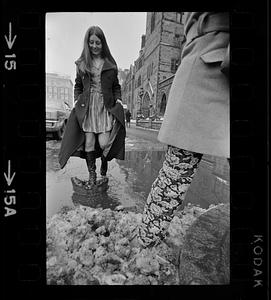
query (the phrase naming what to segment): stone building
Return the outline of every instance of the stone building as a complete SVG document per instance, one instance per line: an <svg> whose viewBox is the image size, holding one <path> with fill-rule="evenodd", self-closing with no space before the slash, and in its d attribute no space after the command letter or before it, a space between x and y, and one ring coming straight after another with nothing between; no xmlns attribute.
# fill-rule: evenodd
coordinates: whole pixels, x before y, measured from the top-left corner
<svg viewBox="0 0 271 300"><path fill-rule="evenodd" d="M118 77L119 83L122 87L124 83L124 82L129 71L128 69L121 70L123 69L119 68L118 69Z"/></svg>
<svg viewBox="0 0 271 300"><path fill-rule="evenodd" d="M143 114L145 118L156 116L162 116L164 112L170 85L166 88L165 85L171 83L180 61L181 50L184 37L183 22L182 18L183 14L180 12L147 12L146 31L141 40L141 48L139 52L139 56L134 63L133 76L131 73L134 83L132 112L133 118L138 113ZM159 90L162 86L162 91Z"/></svg>
<svg viewBox="0 0 271 300"><path fill-rule="evenodd" d="M136 112L134 102L133 100L134 96L134 66L132 65L130 65L130 69L128 71L126 75L126 77L122 85L122 98L123 104L126 104L128 108L132 115L132 119L136 117Z"/></svg>
<svg viewBox="0 0 271 300"><path fill-rule="evenodd" d="M73 107L73 84L69 76L56 74L57 73L46 73L46 100L49 101L63 101L68 103L71 108Z"/></svg>

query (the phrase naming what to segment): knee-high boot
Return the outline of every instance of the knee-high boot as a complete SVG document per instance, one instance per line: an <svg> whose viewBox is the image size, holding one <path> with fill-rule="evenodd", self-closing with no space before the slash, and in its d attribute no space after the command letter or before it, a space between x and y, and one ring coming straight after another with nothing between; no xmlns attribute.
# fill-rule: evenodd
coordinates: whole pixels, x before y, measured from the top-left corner
<svg viewBox="0 0 271 300"><path fill-rule="evenodd" d="M88 151L90 152L86 152L86 161L89 173L89 176L88 185L90 188L94 186L96 183L96 160L95 151Z"/></svg>
<svg viewBox="0 0 271 300"><path fill-rule="evenodd" d="M107 183L108 181L108 177L106 175L108 168L108 162L106 158L102 154L101 158L101 162L100 173L102 178L96 183L99 185L100 185L104 183Z"/></svg>
<svg viewBox="0 0 271 300"><path fill-rule="evenodd" d="M108 168L108 162L106 158L102 155L101 158L101 164L100 173L102 177L106 176L106 175Z"/></svg>

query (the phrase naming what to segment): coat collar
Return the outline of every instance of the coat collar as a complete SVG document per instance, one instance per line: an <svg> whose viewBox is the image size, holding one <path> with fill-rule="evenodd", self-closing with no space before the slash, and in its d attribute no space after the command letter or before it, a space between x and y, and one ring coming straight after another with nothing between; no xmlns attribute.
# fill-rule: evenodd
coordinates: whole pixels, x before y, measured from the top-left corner
<svg viewBox="0 0 271 300"><path fill-rule="evenodd" d="M101 72L106 71L104 70L117 69L116 65L114 64L110 61L108 60L110 59L106 58L105 57L104 62ZM75 63L79 69L79 63L77 60ZM90 76L89 72L86 72L88 76Z"/></svg>
<svg viewBox="0 0 271 300"><path fill-rule="evenodd" d="M108 58L105 58L104 63L102 68L102 72L106 70L112 69L116 69L116 65L114 65L110 60L109 62Z"/></svg>

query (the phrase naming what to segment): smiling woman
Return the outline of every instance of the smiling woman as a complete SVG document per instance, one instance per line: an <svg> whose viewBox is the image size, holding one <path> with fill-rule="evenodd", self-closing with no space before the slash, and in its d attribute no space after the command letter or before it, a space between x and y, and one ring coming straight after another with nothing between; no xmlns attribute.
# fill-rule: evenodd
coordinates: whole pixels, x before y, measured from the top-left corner
<svg viewBox="0 0 271 300"><path fill-rule="evenodd" d="M101 157L101 167L100 171L101 179L100 183L109 181L106 175L108 167L108 161L113 158L124 159L125 126L124 117L124 112L121 100L121 88L118 79L118 70L116 62L112 56L103 32L98 26L91 26L85 33L83 50L79 59L75 62L76 66L76 76L74 90L74 96L75 106L68 121L66 131L61 146L59 157L61 168L63 168L70 156L78 156L86 159L87 166L89 173L89 178L85 188L90 189L95 188L96 184L96 166L95 162L97 157Z"/></svg>
<svg viewBox="0 0 271 300"><path fill-rule="evenodd" d="M90 36L89 40L89 44L90 50L92 54L92 56L96 57L96 61L97 59L99 64L99 56L101 55L102 47L102 43L100 39L95 35L94 34ZM95 67L97 68L97 64L93 61Z"/></svg>

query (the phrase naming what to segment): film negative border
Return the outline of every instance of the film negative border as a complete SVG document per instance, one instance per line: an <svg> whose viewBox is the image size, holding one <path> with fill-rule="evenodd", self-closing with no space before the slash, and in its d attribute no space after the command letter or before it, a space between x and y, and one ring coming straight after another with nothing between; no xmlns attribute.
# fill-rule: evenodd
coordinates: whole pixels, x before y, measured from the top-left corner
<svg viewBox="0 0 271 300"><path fill-rule="evenodd" d="M81 295L89 295L89 290L83 287L70 287L64 290L46 286L46 236L45 127L44 123L45 117L44 105L45 93L45 17L46 9L14 9L6 4L2 13L2 72L2 138L4 143L2 157L2 227L3 245L2 249L5 297L13 300L15 293L20 292L26 297L36 298L38 294L44 293L48 296L65 297L72 299L79 299ZM268 240L267 213L268 209L267 194L267 82L266 73L267 51L267 21L266 8L264 5L252 11L232 10L231 27L231 190L231 286L209 287L180 287L182 291L189 292L190 298L194 295L208 296L215 295L222 299L245 299L249 297L263 299L267 299L267 278ZM140 287L123 289L117 288L110 291L112 299L133 299L141 297L143 293L150 298L157 298L159 294L168 297L175 292L179 293L178 287L145 290ZM91 291L101 299L105 296L109 289L93 287Z"/></svg>
<svg viewBox="0 0 271 300"><path fill-rule="evenodd" d="M232 30L234 34L231 37L231 123L231 225L231 280L231 284L248 290L244 294L257 297L267 298L267 250L268 240L267 222L268 218L266 213L268 209L267 196L267 183L265 179L267 167L267 105L266 98L267 82L265 64L267 52L264 24L263 20L265 16L261 16L255 12L240 11L232 13Z"/></svg>
<svg viewBox="0 0 271 300"><path fill-rule="evenodd" d="M10 297L13 293L10 285L13 281L14 286L33 285L42 286L42 274L46 274L45 264L41 262L45 260L45 251L46 246L45 235L45 226L40 220L46 220L44 161L45 153L44 143L45 135L45 119L44 104L45 94L43 82L45 82L45 66L42 57L45 44L45 31L43 19L43 15L38 12L22 10L16 13L20 8L13 8L2 14L2 56L3 62L1 72L3 76L2 81L2 112L3 138L2 168L4 175L2 179L3 194L2 208L3 240L4 246L2 254L5 272L4 277L4 283Z"/></svg>

